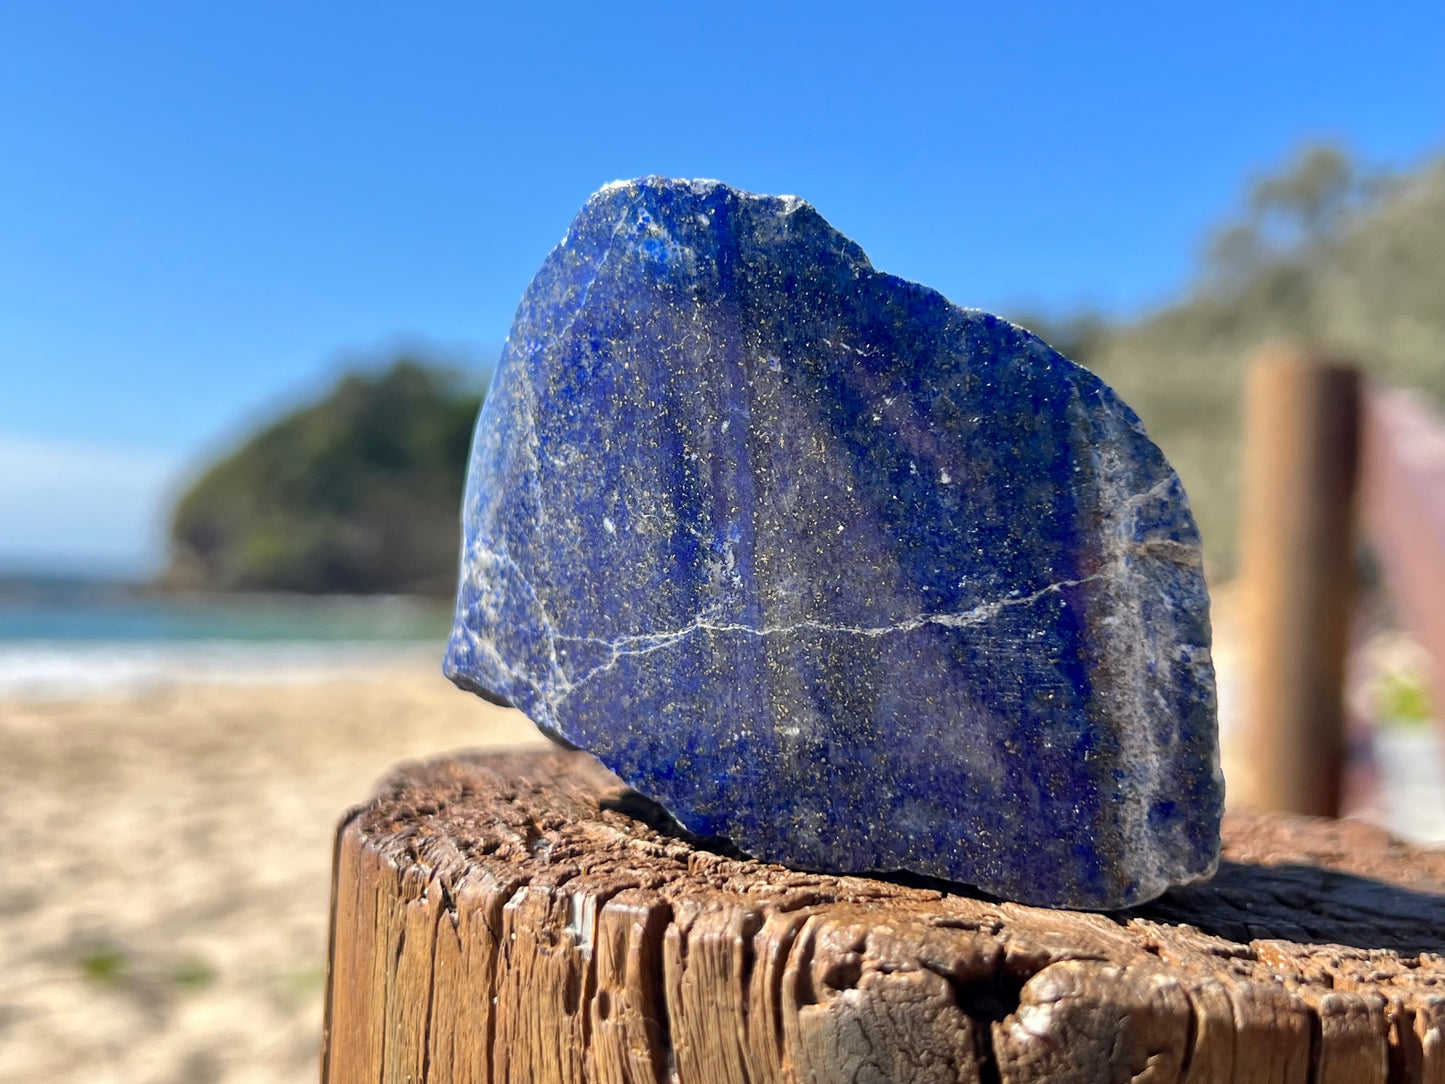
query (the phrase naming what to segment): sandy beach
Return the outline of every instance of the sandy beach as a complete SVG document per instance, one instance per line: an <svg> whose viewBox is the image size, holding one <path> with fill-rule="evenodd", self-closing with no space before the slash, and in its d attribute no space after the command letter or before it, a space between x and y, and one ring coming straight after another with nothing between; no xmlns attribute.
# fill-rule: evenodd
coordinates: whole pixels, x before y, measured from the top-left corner
<svg viewBox="0 0 1445 1084"><path fill-rule="evenodd" d="M281 1084L316 1080L324 980L332 827L394 763L465 747L543 743L526 718L454 689L438 672L439 648L353 648L193 646L176 649L66 649L66 661L10 658L26 679L0 686L0 1062L0 1081L102 1084ZM1445 839L1439 749L1433 730L1383 730L1376 740L1387 800L1382 821L1413 839ZM1225 768L1233 777L1248 766L1238 747L1239 638L1227 604L1216 621ZM96 673L103 662L104 693L70 671L79 664Z"/></svg>
<svg viewBox="0 0 1445 1084"><path fill-rule="evenodd" d="M437 663L413 653L330 678L280 683L150 684L109 698L0 700L0 1047L0 1081L172 1084L315 1081L325 963L331 833L337 818L395 762L468 746L538 742L526 719L453 689L438 673Z"/></svg>

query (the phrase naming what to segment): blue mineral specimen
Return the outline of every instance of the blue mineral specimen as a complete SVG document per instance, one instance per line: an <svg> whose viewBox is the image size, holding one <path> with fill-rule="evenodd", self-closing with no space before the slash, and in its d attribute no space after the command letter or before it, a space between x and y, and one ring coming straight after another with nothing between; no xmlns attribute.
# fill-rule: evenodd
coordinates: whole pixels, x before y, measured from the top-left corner
<svg viewBox="0 0 1445 1084"><path fill-rule="evenodd" d="M799 198L752 195L716 182L649 178L606 186L588 201L526 291L477 427L466 494L460 591L445 672L460 685L522 709L544 732L588 751L696 834L724 837L759 858L822 871L915 871L1041 905L1117 909L1213 873L1222 803L1208 605L1198 534L1179 480L1131 410L1100 380L1021 328L874 269L860 249Z"/></svg>

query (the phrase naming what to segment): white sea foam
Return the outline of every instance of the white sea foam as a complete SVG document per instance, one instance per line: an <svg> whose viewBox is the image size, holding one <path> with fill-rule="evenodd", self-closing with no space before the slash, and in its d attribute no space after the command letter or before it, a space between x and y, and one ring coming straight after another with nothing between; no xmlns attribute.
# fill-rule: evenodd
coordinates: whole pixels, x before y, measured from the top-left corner
<svg viewBox="0 0 1445 1084"><path fill-rule="evenodd" d="M301 684L368 675L390 666L420 667L433 664L440 670L441 645L435 643L356 641L112 641L0 640L0 699L17 700L88 698L112 695L125 695L160 686L195 683L240 685Z"/></svg>

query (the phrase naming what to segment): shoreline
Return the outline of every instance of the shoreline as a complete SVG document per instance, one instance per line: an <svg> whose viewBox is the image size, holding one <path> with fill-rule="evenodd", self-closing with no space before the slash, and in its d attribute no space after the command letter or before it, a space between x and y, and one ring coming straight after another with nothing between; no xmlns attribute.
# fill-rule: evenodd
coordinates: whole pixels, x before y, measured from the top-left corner
<svg viewBox="0 0 1445 1084"><path fill-rule="evenodd" d="M319 683L362 678L382 672L420 673L430 668L440 675L444 644L440 641L357 639L230 639L158 640L67 639L57 638L0 640L0 703L40 700L78 700L128 696L153 688L177 685L265 686L274 684Z"/></svg>

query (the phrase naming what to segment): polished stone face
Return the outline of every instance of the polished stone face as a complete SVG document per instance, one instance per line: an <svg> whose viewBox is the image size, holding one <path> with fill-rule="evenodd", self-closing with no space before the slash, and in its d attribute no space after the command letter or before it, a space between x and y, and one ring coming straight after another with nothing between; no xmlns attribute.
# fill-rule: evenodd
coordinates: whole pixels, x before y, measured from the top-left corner
<svg viewBox="0 0 1445 1084"><path fill-rule="evenodd" d="M458 684L519 707L546 732L589 751L696 834L725 836L755 857L827 871L916 871L1034 904L1107 908L1129 905L1213 872L1222 802L1208 608L1198 535L1180 482L1133 412L1104 383L1019 327L873 269L861 250L798 198L749 195L716 182L652 179L609 185L590 199L526 291L477 428L464 507L464 550L456 620L445 669Z"/></svg>

